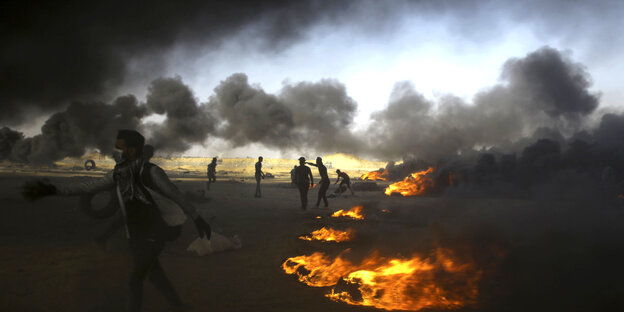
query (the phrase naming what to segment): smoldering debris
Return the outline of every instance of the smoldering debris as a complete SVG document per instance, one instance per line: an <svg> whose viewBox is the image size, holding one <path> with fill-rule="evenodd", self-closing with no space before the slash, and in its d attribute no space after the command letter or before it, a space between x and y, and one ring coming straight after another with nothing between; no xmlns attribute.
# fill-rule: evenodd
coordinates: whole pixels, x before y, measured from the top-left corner
<svg viewBox="0 0 624 312"><path fill-rule="evenodd" d="M621 237L623 229L619 224L623 214L613 209L602 209L579 202L495 199L478 199L420 198L407 201L384 201L363 203L365 220L351 220L348 224L358 238L339 248L332 245L306 245L306 255L316 252L322 253L326 261L306 264L306 269L298 272L309 277L322 273L323 265L339 265L332 260L340 258L348 264L357 264L374 254L379 257L405 259L414 254L425 255L440 248L452 251L459 263L471 262L481 273L478 283L476 301L468 310L493 311L552 311L563 307L571 311L618 311L624 302L621 295L624 291L619 285L620 262L624 259ZM334 217L315 220L314 228L337 225ZM298 255L303 248L297 248ZM369 267L362 270L375 270Z"/></svg>
<svg viewBox="0 0 624 312"><path fill-rule="evenodd" d="M624 119L617 115L607 114L602 119L598 127L591 135L585 134L585 140L573 138L562 143L546 139L541 139L528 146L519 154L483 153L474 166L467 168L457 168L450 164L443 168L459 173L459 188L449 189L447 194L461 194L469 189L477 193L482 191L482 196L500 196L562 198L569 199L590 199L614 202L624 186L624 168L622 144L622 137L614 139L614 131L624 128Z"/></svg>
<svg viewBox="0 0 624 312"><path fill-rule="evenodd" d="M369 129L370 136L369 145L378 147L377 153L404 158L404 163L395 166L391 161L386 168L392 180L398 180L430 166L436 166L436 187L429 194L452 194L458 196L510 196L515 197L544 196L555 198L568 197L591 197L595 190L614 189L606 186L600 178L601 172L607 168L615 168L620 173L623 164L619 147L623 143L612 135L621 126L618 115L606 114L594 131L587 118L597 109L600 95L589 91L591 78L582 65L573 61L564 53L545 46L521 59L510 59L504 64L500 84L478 94L472 106L453 96L444 96L437 104L418 94L410 83L397 84L387 108L374 114ZM565 190L567 186L577 189L585 188L585 192L571 192ZM449 191L449 175L453 175L456 184ZM621 182L624 178L620 174L614 179ZM618 194L609 193L609 199Z"/></svg>

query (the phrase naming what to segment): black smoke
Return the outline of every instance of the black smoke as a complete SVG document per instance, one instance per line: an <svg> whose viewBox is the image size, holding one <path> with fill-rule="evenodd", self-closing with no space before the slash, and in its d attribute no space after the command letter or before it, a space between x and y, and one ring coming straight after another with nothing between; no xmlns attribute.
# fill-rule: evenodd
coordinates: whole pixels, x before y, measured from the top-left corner
<svg viewBox="0 0 624 312"><path fill-rule="evenodd" d="M173 78L160 78L153 81L148 90L146 106L153 113L165 116L165 120L159 124L151 123L144 126L150 134L150 142L156 150L164 152L183 152L189 149L192 144L202 144L208 136L214 132L216 125L216 120L209 106L200 104L189 87L183 83L180 77Z"/></svg>
<svg viewBox="0 0 624 312"><path fill-rule="evenodd" d="M588 92L591 82L588 74L582 65L574 62L557 50L550 48L543 48L520 59L512 59L507 61L503 67L502 78L509 83L510 92L524 96L526 101L522 103L527 109L541 111L553 118L561 117L571 120L575 120L594 111L598 105L598 97Z"/></svg>
<svg viewBox="0 0 624 312"><path fill-rule="evenodd" d="M261 143L266 146L285 150L290 149L315 151L319 152L352 151L359 149L360 140L349 131L358 105L347 95L346 87L337 81L326 79L314 83L306 82L285 85L277 95L268 94L259 87L250 85L246 74L235 74L222 81L215 89L215 95L210 99L209 106L215 110L222 121L218 135L236 146L240 146L250 143Z"/></svg>
<svg viewBox="0 0 624 312"><path fill-rule="evenodd" d="M105 153L109 152L117 128L133 128L145 133L149 142L162 153L181 153L195 144L202 144L212 138L222 138L236 148L254 143L286 151L307 151L319 153L345 152L387 160L404 159L401 165L388 164L391 179L398 180L413 172L436 166L437 194L495 195L516 197L591 194L596 192L568 192L556 187L563 181L579 190L610 189L612 193L624 179L624 141L621 134L624 127L624 116L606 113L597 125L591 124L599 102L599 95L591 90L591 78L582 65L573 61L566 53L545 46L523 58L511 59L504 64L500 83L477 94L471 103L450 94L429 100L415 90L415 86L408 82L397 83L386 108L373 114L365 131L352 130L357 103L348 96L345 84L327 78L316 82L287 83L275 94L267 93L259 86L251 84L244 73L234 74L222 81L207 102L201 103L180 77L158 78L151 83L144 104L131 95L119 97L112 104L74 102L64 111L54 114L44 123L41 134L28 139L8 128L3 129L0 143L3 159L37 163L49 163L64 157L79 157L89 148L96 148ZM164 117L162 123L148 122L145 117L156 114Z"/></svg>
<svg viewBox="0 0 624 312"><path fill-rule="evenodd" d="M88 102L113 100L120 87L136 84L163 75L173 49L180 49L195 57L192 51L217 50L226 42L236 41L247 50L263 54L274 55L309 37L312 31L321 36L330 35L336 30L346 30L352 35L384 40L398 33L405 22L414 21L436 23L442 22L446 32L460 35L470 43L479 44L500 38L509 29L509 25L522 24L538 34L548 33L564 42L584 41L589 55L613 56L620 37L622 3L615 1L594 1L590 3L562 1L525 1L521 2L481 1L394 1L389 4L376 1L222 1L218 2L192 0L181 3L166 1L110 1L93 3L76 1L40 2L3 1L0 5L0 36L3 44L0 53L0 101L4 109L0 112L0 121L7 125L18 126L33 114L47 114L61 110L74 101Z"/></svg>
<svg viewBox="0 0 624 312"><path fill-rule="evenodd" d="M81 157L88 148L95 148L109 155L114 145L114 139L118 130L126 128L140 129L142 118L146 116L147 112L146 108L132 95L118 97L112 104L108 104L100 102L92 103L75 102L69 105L65 111L54 114L45 122L41 129L41 133L35 136L11 141L10 136L4 136L2 142L3 147L9 144L13 145L9 158L13 160L34 163L49 163L67 157Z"/></svg>
<svg viewBox="0 0 624 312"><path fill-rule="evenodd" d="M16 144L20 141L24 139L23 133L13 130L7 127L2 127L0 130L0 160L11 160L11 154Z"/></svg>
<svg viewBox="0 0 624 312"><path fill-rule="evenodd" d="M368 129L369 145L378 147L373 153L379 157L406 158L415 158L433 162L451 155L465 155L479 149L500 146L510 150L515 143L537 132L561 132L571 134L581 129L583 119L595 110L598 105L599 95L590 91L591 79L582 65L574 62L562 52L549 47L544 47L520 59L511 59L505 63L500 79L501 83L476 95L472 104L451 95L443 96L436 101L430 100L418 93L411 82L396 83L387 108L372 115L372 121Z"/></svg>
<svg viewBox="0 0 624 312"><path fill-rule="evenodd" d="M0 35L3 44L0 53L0 102L4 108L0 111L0 122L18 125L33 113L48 113L64 108L68 102L113 98L117 89L125 84L132 83L133 71L139 70L152 77L160 75L165 65L165 57L169 50L179 45L192 46L209 45L216 49L225 38L234 36L244 29L252 29L254 38L260 50L280 50L302 37L305 29L319 22L333 19L353 5L345 2L239 1L216 2L212 1L186 1L182 4L168 1L110 1L93 3L76 1L53 2L36 2L4 1L0 6Z"/></svg>

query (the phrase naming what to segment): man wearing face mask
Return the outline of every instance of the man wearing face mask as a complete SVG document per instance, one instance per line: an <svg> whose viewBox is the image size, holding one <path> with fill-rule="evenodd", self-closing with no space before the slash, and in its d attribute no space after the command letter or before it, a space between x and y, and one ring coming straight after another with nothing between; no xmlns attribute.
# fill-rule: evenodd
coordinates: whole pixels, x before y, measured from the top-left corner
<svg viewBox="0 0 624 312"><path fill-rule="evenodd" d="M117 231L125 225L125 218L119 210L118 213L114 216L113 221L107 228L104 233L95 238L95 242L104 249L109 238L113 236ZM149 163L154 154L154 146L146 144L143 148L142 154L142 158L144 162ZM121 163L123 160L122 151L116 149L113 153L113 157L117 163ZM115 198L111 198L112 201L119 201ZM111 203L114 205L116 203ZM90 196L89 199L90 204Z"/></svg>
<svg viewBox="0 0 624 312"><path fill-rule="evenodd" d="M49 195L78 195L116 188L117 197L124 222L132 256L132 271L129 283L129 311L140 311L143 291L143 281L147 278L165 297L172 307L185 307L174 287L166 276L159 262L159 256L163 249L165 241L173 240L179 236L181 226L170 226L164 220L154 198L148 188L176 203L183 210L185 214L193 219L200 237L210 238L211 232L210 226L198 214L195 208L169 179L161 168L149 162L143 155L144 139L141 134L133 130L119 130L115 143L117 164L112 172L97 180L67 185L54 185L40 181L24 186L24 197L34 200Z"/></svg>

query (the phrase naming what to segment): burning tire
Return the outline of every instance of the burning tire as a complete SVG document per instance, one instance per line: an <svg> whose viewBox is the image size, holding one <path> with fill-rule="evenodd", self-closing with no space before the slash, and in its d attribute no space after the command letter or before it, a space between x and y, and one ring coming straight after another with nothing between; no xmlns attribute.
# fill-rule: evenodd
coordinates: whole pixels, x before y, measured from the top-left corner
<svg viewBox="0 0 624 312"><path fill-rule="evenodd" d="M86 160L84 164L84 168L88 171L92 170L96 168L96 164L95 164L94 160L89 159L87 160Z"/></svg>
<svg viewBox="0 0 624 312"><path fill-rule="evenodd" d="M114 215L119 208L115 190L113 189L111 190L97 193L93 193L85 194L80 197L80 210L88 216L97 219L105 219L110 217ZM108 199L103 200L108 203L104 207L100 208L96 208L92 203L93 199L97 196L98 197L104 196L108 196Z"/></svg>

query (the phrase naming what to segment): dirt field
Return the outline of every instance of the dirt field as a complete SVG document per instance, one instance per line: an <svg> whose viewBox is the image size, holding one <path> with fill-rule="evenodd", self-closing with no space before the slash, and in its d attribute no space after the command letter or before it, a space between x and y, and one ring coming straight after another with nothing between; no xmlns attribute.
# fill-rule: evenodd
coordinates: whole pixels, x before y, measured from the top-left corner
<svg viewBox="0 0 624 312"><path fill-rule="evenodd" d="M198 311L374 311L378 309L334 302L324 297L329 289L308 287L281 270L282 263L289 257L323 251L333 255L349 247L357 257L376 249L387 255L402 255L426 251L435 245L466 247L485 272L479 286L479 302L464 311L624 311L624 219L621 207L616 204L517 201L519 200L385 197L381 192L357 192L355 196L330 199L330 210L312 209L304 213L299 208L298 192L284 180L265 180L262 199L253 198L255 185L248 179L242 182L238 179L214 183L209 193L210 201L196 204L215 231L227 235L239 234L243 243L243 249L200 257L184 251L196 236L192 222L186 222L181 239L168 245L160 261L184 300ZM33 203L22 200L18 187L34 177L3 175L0 179L2 217L0 223L0 309L4 311L125 311L126 287L129 271L127 247L122 231L118 232L103 250L93 243L93 238L103 230L108 222L89 219L77 209L78 197L51 197ZM354 228L358 236L355 241L341 245L297 240L298 236L326 225ZM363 221L336 220L326 217L330 211L347 208L364 203L367 219ZM143 311L167 311L164 299L146 282ZM182 190L197 194L203 189L203 181L183 179L175 182ZM49 177L54 183L69 183L80 178ZM317 189L310 191L309 201L314 203Z"/></svg>

